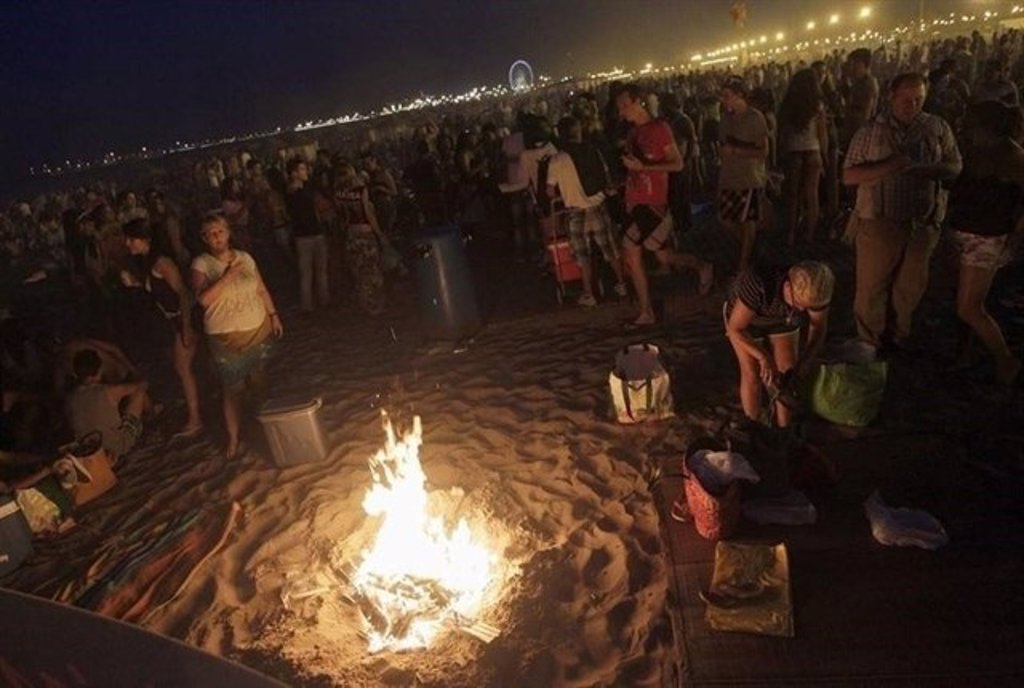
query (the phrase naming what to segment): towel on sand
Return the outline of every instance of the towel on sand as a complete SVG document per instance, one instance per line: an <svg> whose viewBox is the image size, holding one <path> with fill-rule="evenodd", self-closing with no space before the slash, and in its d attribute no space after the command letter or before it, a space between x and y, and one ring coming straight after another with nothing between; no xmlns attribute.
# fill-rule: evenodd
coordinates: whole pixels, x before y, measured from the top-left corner
<svg viewBox="0 0 1024 688"><path fill-rule="evenodd" d="M224 506L195 509L166 521L153 523L131 533L127 539L101 553L83 577L66 584L56 596L57 601L68 602L104 615L134 623L144 623L146 619L177 596L201 565L223 546L241 514L241 507L236 503Z"/></svg>

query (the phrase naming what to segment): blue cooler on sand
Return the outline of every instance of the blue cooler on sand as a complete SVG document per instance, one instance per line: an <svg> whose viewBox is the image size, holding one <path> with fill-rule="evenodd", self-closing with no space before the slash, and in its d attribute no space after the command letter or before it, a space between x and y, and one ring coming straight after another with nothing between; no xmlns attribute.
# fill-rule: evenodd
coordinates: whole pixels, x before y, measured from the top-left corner
<svg viewBox="0 0 1024 688"><path fill-rule="evenodd" d="M320 417L322 399L316 398L309 401L296 402L286 401L270 401L263 405L257 417L262 426L275 463L280 467L285 467L322 460L328 453Z"/></svg>
<svg viewBox="0 0 1024 688"><path fill-rule="evenodd" d="M0 496L0 578L15 570L18 566L32 554L32 534L27 521L12 495L4 494Z"/></svg>
<svg viewBox="0 0 1024 688"><path fill-rule="evenodd" d="M417 255L415 266L421 319L425 334L430 338L455 341L470 336L481 328L481 319L460 229L452 224L425 230L415 238Z"/></svg>

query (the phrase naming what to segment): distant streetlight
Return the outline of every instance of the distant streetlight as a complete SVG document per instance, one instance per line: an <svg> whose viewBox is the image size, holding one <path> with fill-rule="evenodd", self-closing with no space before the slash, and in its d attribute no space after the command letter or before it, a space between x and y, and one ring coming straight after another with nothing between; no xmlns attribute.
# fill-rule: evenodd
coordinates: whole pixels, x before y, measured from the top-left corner
<svg viewBox="0 0 1024 688"><path fill-rule="evenodd" d="M763 44L767 42L767 37L766 35L762 35L759 40L760 43Z"/></svg>
<svg viewBox="0 0 1024 688"><path fill-rule="evenodd" d="M859 19L865 19L870 17L872 13L872 8L869 6L865 6L860 9L859 14Z"/></svg>
<svg viewBox="0 0 1024 688"><path fill-rule="evenodd" d="M784 38L784 33L782 32L777 32L775 35L775 40L778 41L782 41Z"/></svg>
<svg viewBox="0 0 1024 688"><path fill-rule="evenodd" d="M806 25L806 29L810 31L810 30L814 30L817 24L813 21L809 21Z"/></svg>
<svg viewBox="0 0 1024 688"><path fill-rule="evenodd" d="M829 18L829 23L830 25L834 25L838 23L840 18L840 14L832 14Z"/></svg>

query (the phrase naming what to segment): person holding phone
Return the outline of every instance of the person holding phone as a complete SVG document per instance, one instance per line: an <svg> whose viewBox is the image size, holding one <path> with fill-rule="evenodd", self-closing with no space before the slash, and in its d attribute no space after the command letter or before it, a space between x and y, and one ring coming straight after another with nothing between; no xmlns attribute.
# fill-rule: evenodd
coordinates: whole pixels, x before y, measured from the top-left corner
<svg viewBox="0 0 1024 688"><path fill-rule="evenodd" d="M242 399L247 388L257 393L262 391L265 364L271 353L273 339L283 336L283 324L252 255L232 247L230 226L222 215L210 214L202 222L201 237L208 250L193 260L192 267L193 290L204 313L204 324L210 350L223 385L223 410L227 435L226 458L233 459L240 455L239 433Z"/></svg>
<svg viewBox="0 0 1024 688"><path fill-rule="evenodd" d="M947 193L942 184L954 180L961 173L962 161L952 130L943 118L921 111L927 94L926 80L918 73L906 73L895 76L889 88L889 109L856 132L850 144L844 165L843 182L856 188L856 205L847 232L854 240L856 252L856 289L854 311L859 338L875 347L895 352L908 349L914 313L928 286L930 263L945 215Z"/></svg>

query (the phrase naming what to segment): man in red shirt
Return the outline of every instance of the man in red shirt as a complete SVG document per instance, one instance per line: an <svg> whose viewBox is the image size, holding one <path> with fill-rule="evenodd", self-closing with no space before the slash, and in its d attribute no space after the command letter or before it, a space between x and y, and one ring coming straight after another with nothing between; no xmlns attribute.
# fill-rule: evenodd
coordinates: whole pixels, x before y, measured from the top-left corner
<svg viewBox="0 0 1024 688"><path fill-rule="evenodd" d="M622 160L627 172L625 199L628 216L623 245L625 262L638 297L640 312L633 325L640 326L654 324L655 318L650 299L649 285L643 262L643 249L652 251L662 267L669 268L691 268L700 273L700 293L705 294L712 287L713 273L712 264L688 254L676 254L668 245L672 237L673 223L668 207L669 173L682 170L683 162L670 127L666 122L654 119L646 108L644 92L633 83L623 87L615 101L621 118L633 125L627 137L627 151Z"/></svg>

